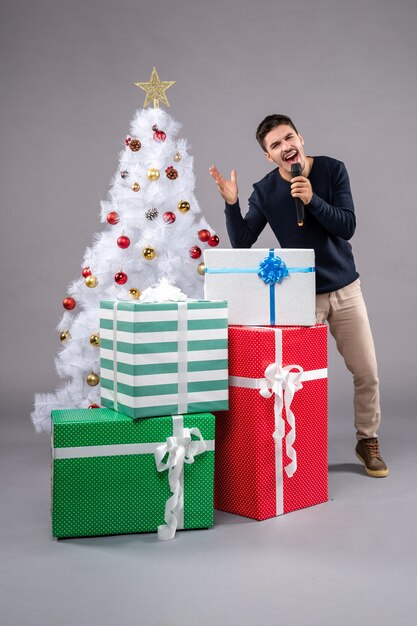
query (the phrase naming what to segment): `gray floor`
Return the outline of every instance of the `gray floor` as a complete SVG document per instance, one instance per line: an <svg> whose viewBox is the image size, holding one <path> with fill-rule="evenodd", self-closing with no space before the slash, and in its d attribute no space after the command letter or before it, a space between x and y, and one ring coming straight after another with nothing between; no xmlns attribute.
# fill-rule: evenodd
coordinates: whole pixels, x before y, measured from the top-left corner
<svg viewBox="0 0 417 626"><path fill-rule="evenodd" d="M111 625L180 626L217 624L231 626L291 624L326 626L362 625L395 626L416 623L416 535L417 506L412 465L415 457L416 427L414 419L399 415L384 427L384 454L390 462L391 476L385 479L371 479L364 475L354 456L346 424L334 419L330 433L330 502L260 523L218 511L215 528L209 530L180 532L172 542L158 542L154 534L135 535L56 541L50 538L49 501L49 436L35 435L26 417L9 415L1 424L0 472L1 490L1 534L0 623L5 626Z"/></svg>

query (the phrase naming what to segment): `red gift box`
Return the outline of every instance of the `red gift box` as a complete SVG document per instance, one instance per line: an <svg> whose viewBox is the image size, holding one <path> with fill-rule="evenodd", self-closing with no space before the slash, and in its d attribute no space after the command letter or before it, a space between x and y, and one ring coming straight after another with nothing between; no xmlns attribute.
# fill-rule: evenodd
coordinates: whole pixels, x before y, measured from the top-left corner
<svg viewBox="0 0 417 626"><path fill-rule="evenodd" d="M215 491L214 500L215 508L232 513L261 520L327 501L328 495L327 420L327 325L318 325L311 327L263 327L229 326L229 411L217 412L216 431Z"/></svg>

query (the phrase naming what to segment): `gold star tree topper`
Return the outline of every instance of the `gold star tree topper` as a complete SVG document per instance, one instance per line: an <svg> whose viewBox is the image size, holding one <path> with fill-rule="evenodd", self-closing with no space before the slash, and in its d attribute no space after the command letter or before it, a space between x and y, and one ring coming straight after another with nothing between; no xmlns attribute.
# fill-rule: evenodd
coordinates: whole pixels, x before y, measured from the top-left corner
<svg viewBox="0 0 417 626"><path fill-rule="evenodd" d="M155 67L153 68L149 82L137 82L134 84L147 92L143 107L148 106L153 101L154 108L159 108L159 101L160 101L170 107L169 102L165 93L166 90L173 85L177 81L161 81Z"/></svg>

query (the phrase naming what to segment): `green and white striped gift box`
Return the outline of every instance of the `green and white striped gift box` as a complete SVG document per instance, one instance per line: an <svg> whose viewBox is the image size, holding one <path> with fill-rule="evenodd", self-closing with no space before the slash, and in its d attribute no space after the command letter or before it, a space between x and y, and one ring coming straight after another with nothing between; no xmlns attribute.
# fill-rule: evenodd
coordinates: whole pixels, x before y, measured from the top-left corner
<svg viewBox="0 0 417 626"><path fill-rule="evenodd" d="M101 301L100 306L100 350L101 404L134 418L224 410L228 409L228 322L226 301L197 301L150 303L126 301Z"/></svg>

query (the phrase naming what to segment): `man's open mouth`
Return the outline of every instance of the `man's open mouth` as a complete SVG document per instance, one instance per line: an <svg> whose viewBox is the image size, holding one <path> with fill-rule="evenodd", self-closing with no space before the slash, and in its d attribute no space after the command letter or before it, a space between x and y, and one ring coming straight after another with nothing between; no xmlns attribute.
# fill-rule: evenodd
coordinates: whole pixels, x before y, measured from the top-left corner
<svg viewBox="0 0 417 626"><path fill-rule="evenodd" d="M293 149L284 154L283 157L284 161L290 164L298 161L298 151L294 149Z"/></svg>

